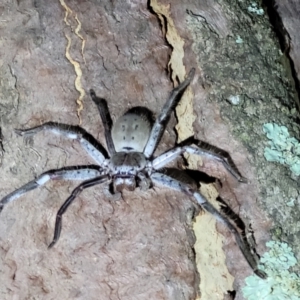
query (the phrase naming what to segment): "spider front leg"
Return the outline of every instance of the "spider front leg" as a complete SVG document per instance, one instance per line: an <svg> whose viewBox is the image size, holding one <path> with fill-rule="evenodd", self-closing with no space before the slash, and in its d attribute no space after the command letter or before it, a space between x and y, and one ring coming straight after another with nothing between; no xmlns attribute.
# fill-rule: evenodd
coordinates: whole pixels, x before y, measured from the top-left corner
<svg viewBox="0 0 300 300"><path fill-rule="evenodd" d="M214 160L223 164L227 171L231 173L239 182L247 183L247 179L241 175L241 174L228 153L227 152L209 144L195 139L192 137L184 141L177 147L168 151L165 153L154 159L152 163L152 167L157 170L160 169L184 153L194 154ZM192 147L191 145L195 145L197 147Z"/></svg>
<svg viewBox="0 0 300 300"><path fill-rule="evenodd" d="M58 123L52 122L48 122L39 126L27 129L21 130L23 129L16 129L15 131L18 135L23 136L28 136L33 135L41 131L46 130L58 135L60 135L73 140L78 140L86 152L94 159L97 164L102 165L106 157L108 157L106 151L96 139L79 126L73 126L65 124Z"/></svg>
<svg viewBox="0 0 300 300"><path fill-rule="evenodd" d="M50 170L38 176L36 179L29 182L6 196L0 201L0 212L1 212L5 204L13 201L28 192L47 183L50 180L86 180L95 178L103 174L102 170L98 166L92 167L93 166L88 167L82 166L72 166L74 167L69 167L56 170Z"/></svg>
<svg viewBox="0 0 300 300"><path fill-rule="evenodd" d="M112 138L111 131L113 123L110 114L107 104L106 100L102 98L97 97L95 91L91 89L90 91L90 95L94 103L96 104L99 111L100 115L105 131L105 136L108 150L111 155L115 153L116 152Z"/></svg>
<svg viewBox="0 0 300 300"><path fill-rule="evenodd" d="M75 188L71 194L60 208L56 216L55 228L54 232L54 236L52 241L48 247L48 249L52 248L56 243L58 240L60 236L62 225L62 216L73 201L84 189L100 184L108 180L108 175L104 175L88 180L82 183L77 187Z"/></svg>
<svg viewBox="0 0 300 300"><path fill-rule="evenodd" d="M214 216L217 220L226 225L231 232L234 236L237 243L240 249L248 263L255 273L257 275L262 278L266 278L267 275L263 271L258 269L258 258L254 250L250 246L248 241L243 233L241 235L238 230L233 223L232 223L220 212L211 204L208 201L204 196L192 188L188 185L162 173L156 172L152 174L151 173L150 177L154 184L162 185L182 192L190 196L194 197L199 205L205 210Z"/></svg>
<svg viewBox="0 0 300 300"><path fill-rule="evenodd" d="M167 101L164 105L160 114L157 118L155 122L151 131L149 139L145 147L144 153L147 158L151 157L155 150L157 145L159 142L166 127L167 123L174 108L179 103L182 94L188 86L192 80L195 74L195 68L192 68L189 73L186 79L172 91Z"/></svg>

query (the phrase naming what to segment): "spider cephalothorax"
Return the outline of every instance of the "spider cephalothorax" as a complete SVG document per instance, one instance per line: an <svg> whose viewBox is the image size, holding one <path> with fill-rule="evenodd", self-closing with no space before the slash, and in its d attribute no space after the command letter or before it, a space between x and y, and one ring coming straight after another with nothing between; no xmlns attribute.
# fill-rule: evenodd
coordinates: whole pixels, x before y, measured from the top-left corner
<svg viewBox="0 0 300 300"><path fill-rule="evenodd" d="M208 157L223 164L228 171L241 182L245 182L245 178L241 175L228 154L221 150L193 138L188 139L157 157L152 156L161 138L173 109L178 103L183 93L194 77L195 69L192 69L185 80L173 90L157 118L154 120L151 112L147 108L137 107L130 109L113 124L106 101L102 98L98 98L93 90L90 91L91 98L98 107L105 131L105 135L109 156L103 147L93 137L80 127L51 122L45 123L36 127L23 130L16 130L17 134L24 136L33 135L43 130L47 130L70 139L77 140L88 154L95 160L98 166L76 166L47 171L28 183L3 198L0 202L0 212L5 204L14 200L29 191L43 185L50 180L83 180L81 184L75 188L70 196L64 203L57 213L53 240L49 246L50 249L56 243L60 236L63 214L78 194L84 189L105 182L112 184L113 191L119 192L125 189L132 191L138 186L144 190L154 185L162 185L183 192L195 200L202 208L210 213L219 221L226 225L235 237L236 241L249 264L257 275L265 278L265 273L257 269L257 257L254 250L250 246L246 238L237 226L236 222L230 219L221 211L216 210L199 191L178 178L172 177L172 173L165 166L183 154L188 153Z"/></svg>

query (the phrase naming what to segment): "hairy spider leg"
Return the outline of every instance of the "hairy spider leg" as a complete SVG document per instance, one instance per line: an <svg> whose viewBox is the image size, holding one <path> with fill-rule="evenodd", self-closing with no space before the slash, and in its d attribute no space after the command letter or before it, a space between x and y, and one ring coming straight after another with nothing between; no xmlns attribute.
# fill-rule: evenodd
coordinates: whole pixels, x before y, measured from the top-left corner
<svg viewBox="0 0 300 300"><path fill-rule="evenodd" d="M138 186L139 186L141 190L145 191L149 189L151 186L151 181L148 175L143 172L139 172L138 171L137 176L139 180Z"/></svg>
<svg viewBox="0 0 300 300"><path fill-rule="evenodd" d="M217 220L226 225L231 232L234 236L237 243L240 249L248 263L255 273L257 275L262 278L266 278L266 274L261 270L258 269L258 258L252 250L245 236L241 235L236 227L224 216L202 195L198 192L187 185L171 177L161 173L157 172L151 174L150 177L154 184L161 185L175 190L180 191L196 199L198 205L205 210L215 217Z"/></svg>
<svg viewBox="0 0 300 300"><path fill-rule="evenodd" d="M21 130L23 129L15 129L16 133L21 136L29 136L37 133L44 130L49 131L55 134L60 135L73 140L78 140L84 149L89 155L97 164L102 165L107 157L106 151L100 143L83 129L81 127L58 123L52 122L48 122L39 126L27 129Z"/></svg>
<svg viewBox="0 0 300 300"><path fill-rule="evenodd" d="M157 170L162 168L170 162L174 160L179 156L185 153L194 154L211 159L215 160L223 164L227 171L233 175L239 182L247 183L247 178L243 177L237 168L230 156L227 152L209 144L195 139L192 137L184 141L179 145L181 145L166 152L154 159L152 163L152 167ZM197 148L190 146L191 143L197 146Z"/></svg>
<svg viewBox="0 0 300 300"><path fill-rule="evenodd" d="M93 101L96 105L99 111L100 115L105 131L105 136L108 150L110 154L111 155L112 155L116 152L114 144L112 138L111 131L113 123L110 114L106 100L102 98L98 97L93 89L90 90L90 95Z"/></svg>
<svg viewBox="0 0 300 300"><path fill-rule="evenodd" d="M192 80L194 76L195 72L195 68L192 68L187 77L187 78L172 91L168 99L164 105L161 112L157 118L152 128L149 139L144 150L145 157L150 158L155 150L161 138L171 114L173 110L179 102L182 94L188 86Z"/></svg>
<svg viewBox="0 0 300 300"><path fill-rule="evenodd" d="M11 202L28 192L45 184L50 180L85 180L92 179L98 177L103 174L101 169L98 166L97 168L73 166L72 167L64 168L57 170L50 170L39 175L36 179L29 182L24 185L6 196L0 201L0 212L1 212L5 204Z"/></svg>
<svg viewBox="0 0 300 300"><path fill-rule="evenodd" d="M66 211L69 206L78 195L85 189L105 182L109 179L107 175L103 175L89 180L88 180L82 183L73 190L71 194L63 204L60 208L58 212L57 212L55 225L54 236L52 241L48 247L48 249L52 248L56 243L59 239L62 227L62 216Z"/></svg>

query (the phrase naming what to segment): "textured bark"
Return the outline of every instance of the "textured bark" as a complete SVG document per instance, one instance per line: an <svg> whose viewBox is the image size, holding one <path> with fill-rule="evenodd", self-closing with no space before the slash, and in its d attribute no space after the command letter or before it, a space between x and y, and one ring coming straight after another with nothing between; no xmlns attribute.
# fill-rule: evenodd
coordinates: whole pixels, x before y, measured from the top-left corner
<svg viewBox="0 0 300 300"><path fill-rule="evenodd" d="M65 166L94 163L76 143L44 132L26 140L16 136L12 129L35 126L49 120L75 125L79 123L105 146L104 131L96 108L87 94L92 87L100 97L107 98L113 121L131 106L146 106L157 114L172 89L193 66L197 68L196 77L176 110L177 121L172 118L156 154L174 146L176 138L181 140L193 134L197 137L229 152L243 175L248 178L249 184L239 184L220 166L213 162L186 157L188 167L201 170L217 179L202 185L201 191L212 201L220 195L253 230L259 254L263 252L273 217L276 229L288 226L283 236L294 245L298 242L289 209L279 217L278 211L284 211L286 199L299 197L296 179L290 176L284 166L268 163L263 159L263 150L267 142L262 132L262 124L273 121L286 125L296 137L300 130L291 120L295 92L281 62L278 43L267 16L252 16L240 1L148 1L34 1L26 0L13 2L6 0L0 5L2 39L0 73L0 112L3 149L0 170L1 186L0 195L3 196L46 170ZM195 240L191 219L197 209L185 195L164 189L155 188L146 192L138 190L112 196L105 185L85 190L64 215L61 239L53 249L46 250L53 235L55 213L76 184L68 182L53 182L4 207L0 220L0 299L195 299L201 294L202 299L223 299L227 290L236 290L236 299L242 299L241 290L244 278L252 272L226 228L219 228L223 235L216 231L213 218L208 220L199 215L196 227L197 245L194 249ZM231 96L240 96L240 103L234 106L230 103ZM229 271L225 267L222 245L223 240ZM242 45L235 43L238 35L245 41ZM72 42L68 51L68 38Z"/></svg>
<svg viewBox="0 0 300 300"><path fill-rule="evenodd" d="M79 91L94 88L97 94L107 99L114 120L123 112L133 106L144 105L158 112L172 87L166 71L170 48L166 45L157 17L147 10L146 3L91 1L68 1L64 7L64 1L20 1L13 4L10 0L3 8L2 36L3 40L1 71L2 75L1 120L4 150L1 168L1 192L2 196L30 180L45 170L71 165L94 163L84 152L77 143L54 136L50 133L41 133L25 142L14 134L13 128L30 127L50 120L75 125L79 123L77 115L79 93L74 86L77 72L80 80L76 84ZM192 249L194 240L187 214L195 205L185 197L161 188L143 192L138 189L133 193L111 196L106 185L85 190L71 206L63 217L63 228L60 240L52 250L46 249L53 236L55 214L76 183L55 182L32 192L5 207L1 216L1 299L193 299L197 290L197 276ZM82 98L83 109L80 113L83 127L104 143L103 129L97 109L87 95ZM175 136L173 132L165 136L163 148L171 145ZM66 50L68 41L66 35L71 41L68 60ZM81 22L81 29L76 36L76 28ZM86 45L82 50L83 39ZM68 15L64 21L66 10Z"/></svg>
<svg viewBox="0 0 300 300"><path fill-rule="evenodd" d="M291 0L283 2L281 1L275 0L272 6L269 7L270 15L271 20L274 26L277 31L281 44L282 49L289 59L291 64L291 76L293 76L298 94L296 98L296 104L299 111L300 109L299 95L300 87L300 38L299 34L300 22L299 17L300 9L300 5L299 1L295 0Z"/></svg>

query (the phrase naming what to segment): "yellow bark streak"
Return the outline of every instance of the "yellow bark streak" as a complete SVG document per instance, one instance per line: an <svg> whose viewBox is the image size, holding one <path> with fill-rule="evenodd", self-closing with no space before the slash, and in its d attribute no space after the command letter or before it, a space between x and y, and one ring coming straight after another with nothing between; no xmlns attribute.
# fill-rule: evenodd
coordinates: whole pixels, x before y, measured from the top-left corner
<svg viewBox="0 0 300 300"><path fill-rule="evenodd" d="M216 231L216 219L207 213L204 213L197 217L194 225L194 229L196 237L196 242L195 246L197 267L201 278L200 288L201 296L201 300L221 300L228 291L233 289L233 278L229 273L225 263L225 255L222 246L224 237ZM183 63L184 51L184 42L178 33L170 12L170 5L159 4L159 0L151 0L150 4L153 10L161 21L162 31L173 50L169 62L173 82L176 83L178 77L180 82L182 82L189 70L185 70ZM196 117L193 110L193 95L192 88L188 87L176 109L176 114L178 118L178 123L176 127L179 142L195 134L192 127ZM207 185L201 184L201 192L212 204L217 205L216 199L218 195L216 188L211 184ZM197 169L201 163L201 159L194 155L188 155L186 156L190 169Z"/></svg>
<svg viewBox="0 0 300 300"><path fill-rule="evenodd" d="M67 44L65 53L66 57L73 66L76 76L74 84L75 88L78 92L80 96L76 99L77 107L77 115L79 119L79 124L82 124L81 114L80 113L83 109L83 99L85 95L85 91L82 86L81 80L82 76L82 72L80 63L72 58L70 52L71 43L72 41L70 35L64 34L67 40ZM68 26L75 35L80 38L81 42L81 55L85 63L84 53L85 41L84 37L80 33L81 27L81 23L76 13L75 16L73 12L67 5L64 0L60 0L60 3L65 10L64 22ZM73 14L77 25L74 31L70 22L70 18Z"/></svg>

